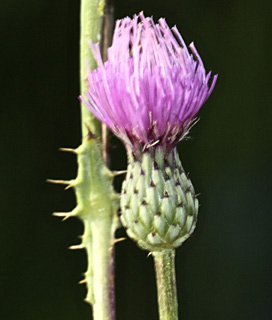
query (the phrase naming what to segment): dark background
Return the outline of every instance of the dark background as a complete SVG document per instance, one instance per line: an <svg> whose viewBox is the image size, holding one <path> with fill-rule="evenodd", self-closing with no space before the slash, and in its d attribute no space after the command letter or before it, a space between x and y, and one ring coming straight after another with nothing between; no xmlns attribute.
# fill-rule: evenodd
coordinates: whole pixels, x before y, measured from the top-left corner
<svg viewBox="0 0 272 320"><path fill-rule="evenodd" d="M270 1L230 0L151 1L147 0L130 1L118 0L116 4L116 19L144 10L146 15L153 15L156 20L163 15L171 26L176 24L188 44L194 41L207 69L219 74L219 80L212 95L200 113L201 120L191 131L191 140L182 142L179 147L184 167L189 172L197 192L201 192L201 206L198 225L193 237L177 252L177 272L180 316L184 320L260 320L271 319L272 262L271 251L272 220L271 201L271 116L271 38L269 34L272 5ZM67 250L68 246L79 242L78 237L83 231L82 223L74 218L64 222L50 214L55 211L70 211L75 205L73 190L63 191L61 187L45 184L47 178L73 178L76 174L76 158L72 155L59 152L58 147L77 147L80 143L80 122L78 70L79 1L56 0L11 0L0 3L1 54L0 59L1 142L0 275L0 320L62 320L91 319L91 308L83 301L86 292L84 285L77 284L86 268L85 252ZM129 239L116 245L116 287L118 320L157 319L155 284L152 258L138 248ZM113 169L125 169L126 156L123 147L113 138ZM118 230L117 237L124 236L124 230Z"/></svg>

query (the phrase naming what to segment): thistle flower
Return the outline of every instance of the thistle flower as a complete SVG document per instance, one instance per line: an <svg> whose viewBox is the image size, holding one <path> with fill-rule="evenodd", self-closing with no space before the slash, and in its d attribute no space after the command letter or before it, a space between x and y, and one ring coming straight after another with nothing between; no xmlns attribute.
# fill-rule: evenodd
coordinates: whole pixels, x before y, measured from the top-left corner
<svg viewBox="0 0 272 320"><path fill-rule="evenodd" d="M84 102L92 113L109 127L113 133L123 141L128 153L128 172L122 187L121 202L121 220L129 236L133 239L144 249L154 251L176 248L190 236L195 227L198 210L198 203L192 184L184 172L176 148L178 142L184 138L194 122L198 112L211 93L215 85L217 76L212 77L210 86L211 71L206 75L203 63L193 44L189 46L191 54L176 27L170 29L163 18L156 25L152 18L147 18L141 13L132 19L128 18L117 21L115 28L112 45L108 50L108 60L103 63L98 45L91 44L91 48L98 65L97 69L89 72L87 98Z"/></svg>

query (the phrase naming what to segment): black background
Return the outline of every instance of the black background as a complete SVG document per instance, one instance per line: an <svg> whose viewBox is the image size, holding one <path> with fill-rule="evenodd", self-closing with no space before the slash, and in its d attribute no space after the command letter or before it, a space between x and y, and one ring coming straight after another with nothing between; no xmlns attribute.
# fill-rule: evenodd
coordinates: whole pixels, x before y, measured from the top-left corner
<svg viewBox="0 0 272 320"><path fill-rule="evenodd" d="M187 44L194 41L207 69L219 74L218 82L212 95L200 113L201 120L191 131L191 140L182 142L179 146L182 161L194 184L196 191L201 193L201 205L198 225L193 237L181 248L177 250L177 272L180 316L184 320L271 319L272 262L271 251L272 218L271 205L271 71L271 38L269 34L272 6L270 1L230 0L151 1L147 0L130 1L118 0L116 4L116 19L142 11L156 19L163 16L171 27L176 23ZM83 300L86 293L84 285L77 284L86 268L85 252L67 250L68 246L79 242L78 237L83 231L82 223L74 218L64 222L50 214L55 211L69 211L76 205L72 189L64 192L60 187L46 184L46 178L73 178L76 174L76 158L72 155L59 152L58 147L77 147L80 143L80 120L78 71L79 1L63 0L8 0L0 4L1 68L0 88L1 118L1 148L0 316L1 320L60 320L91 319L91 309ZM116 282L117 320L157 319L155 284L152 258L138 248L129 239L116 245ZM117 140L112 139L112 169L125 169L126 163L125 151ZM124 236L124 230L118 230L117 237ZM116 183L120 188L120 178Z"/></svg>

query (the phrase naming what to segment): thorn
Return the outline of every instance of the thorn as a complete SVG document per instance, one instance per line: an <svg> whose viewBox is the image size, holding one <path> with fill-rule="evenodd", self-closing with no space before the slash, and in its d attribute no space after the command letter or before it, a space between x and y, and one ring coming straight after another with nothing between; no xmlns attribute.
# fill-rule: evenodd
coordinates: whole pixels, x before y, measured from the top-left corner
<svg viewBox="0 0 272 320"><path fill-rule="evenodd" d="M59 148L60 151L74 153L75 153L76 155L77 151L76 149L68 148Z"/></svg>
<svg viewBox="0 0 272 320"><path fill-rule="evenodd" d="M55 212L54 211L53 216L62 217L66 217L68 213L62 212Z"/></svg>
<svg viewBox="0 0 272 320"><path fill-rule="evenodd" d="M68 184L70 185L66 186L64 190L67 190L73 187L75 185L71 184Z"/></svg>
<svg viewBox="0 0 272 320"><path fill-rule="evenodd" d="M123 237L121 238L116 239L113 241L113 245L119 242L121 242L127 239L125 238L127 237Z"/></svg>
<svg viewBox="0 0 272 320"><path fill-rule="evenodd" d="M123 170L121 171L112 171L112 175L114 176L123 175L121 174L126 174L127 172L127 170Z"/></svg>
<svg viewBox="0 0 272 320"><path fill-rule="evenodd" d="M80 245L73 245L69 247L70 250L74 250L81 249L85 248L83 244L78 244Z"/></svg>
<svg viewBox="0 0 272 320"><path fill-rule="evenodd" d="M62 221L64 221L68 219L69 217L73 216L73 213L71 212L55 212L54 211L53 216L59 217L63 217Z"/></svg>
<svg viewBox="0 0 272 320"><path fill-rule="evenodd" d="M149 256L152 255L152 252L149 252L147 256L147 258L151 257Z"/></svg>
<svg viewBox="0 0 272 320"><path fill-rule="evenodd" d="M199 197L201 194L202 193L197 193L199 194L195 194L194 197L195 198Z"/></svg>
<svg viewBox="0 0 272 320"><path fill-rule="evenodd" d="M61 180L47 179L46 182L56 184L70 185L71 181Z"/></svg>
<svg viewBox="0 0 272 320"><path fill-rule="evenodd" d="M82 279L82 280L78 282L78 284L82 284L87 283L87 280L86 279Z"/></svg>
<svg viewBox="0 0 272 320"><path fill-rule="evenodd" d="M114 248L114 246L115 244L124 240L126 240L125 236L124 238L114 239L116 240L114 240L112 245L109 249L110 253Z"/></svg>

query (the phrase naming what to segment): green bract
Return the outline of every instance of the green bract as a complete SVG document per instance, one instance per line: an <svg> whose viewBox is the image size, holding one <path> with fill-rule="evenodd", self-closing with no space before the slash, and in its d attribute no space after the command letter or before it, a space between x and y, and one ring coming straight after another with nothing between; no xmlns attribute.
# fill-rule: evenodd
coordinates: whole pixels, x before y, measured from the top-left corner
<svg viewBox="0 0 272 320"><path fill-rule="evenodd" d="M196 199L194 189L190 180L186 175L183 169L176 149L173 149L167 156L161 148L149 149L143 153L141 159L136 159L130 152L127 176L122 186L121 203L121 220L124 226L127 230L127 234L143 249L151 251L159 251L163 249L171 249L180 246L192 233L195 227L198 213L198 200Z"/></svg>

